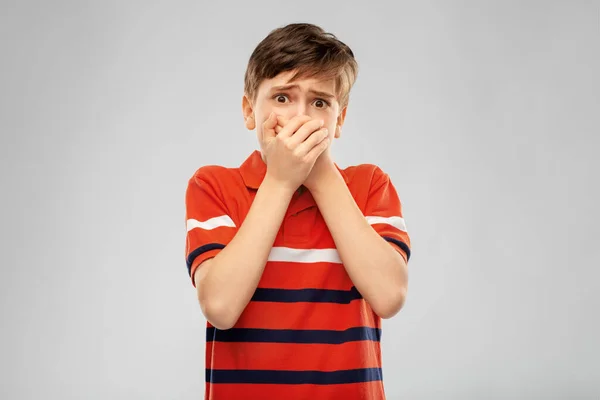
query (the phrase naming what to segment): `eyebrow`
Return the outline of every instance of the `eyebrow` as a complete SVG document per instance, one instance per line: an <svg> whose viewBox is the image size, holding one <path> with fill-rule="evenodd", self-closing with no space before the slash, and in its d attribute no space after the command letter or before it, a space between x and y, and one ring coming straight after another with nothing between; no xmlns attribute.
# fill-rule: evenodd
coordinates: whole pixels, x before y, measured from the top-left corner
<svg viewBox="0 0 600 400"><path fill-rule="evenodd" d="M289 84L291 85L276 86L272 87L270 91L272 92L277 91L286 91L292 89L299 89L299 85L295 84ZM308 91L318 96L330 99L335 99L335 96L327 92L325 92L311 89Z"/></svg>

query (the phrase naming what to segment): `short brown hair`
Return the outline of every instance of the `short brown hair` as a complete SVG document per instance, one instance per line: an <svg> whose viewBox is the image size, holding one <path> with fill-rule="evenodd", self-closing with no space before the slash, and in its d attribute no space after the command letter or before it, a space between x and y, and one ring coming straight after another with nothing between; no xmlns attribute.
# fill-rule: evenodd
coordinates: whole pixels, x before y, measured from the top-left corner
<svg viewBox="0 0 600 400"><path fill-rule="evenodd" d="M250 57L244 80L244 90L250 101L255 102L259 86L263 80L273 78L283 72L298 70L290 80L291 82L299 78L310 78L318 76L323 79L335 79L335 88L338 101L342 108L348 104L350 90L354 84L358 73L358 65L350 48L338 39L334 34L325 32L321 27L307 23L293 23L273 30L257 46Z"/></svg>

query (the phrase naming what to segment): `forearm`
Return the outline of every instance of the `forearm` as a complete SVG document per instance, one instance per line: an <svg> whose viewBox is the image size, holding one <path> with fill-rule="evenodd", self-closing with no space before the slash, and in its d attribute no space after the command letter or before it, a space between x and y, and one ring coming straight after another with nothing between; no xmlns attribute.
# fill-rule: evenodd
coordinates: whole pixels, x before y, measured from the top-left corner
<svg viewBox="0 0 600 400"><path fill-rule="evenodd" d="M197 287L199 300L206 318L214 325L223 329L227 329L234 325L249 302L258 285L266 264L271 249L284 217L293 193L271 180L267 176L260 187L245 219L235 236L227 246L213 258L209 268L205 271L206 275Z"/></svg>
<svg viewBox="0 0 600 400"><path fill-rule="evenodd" d="M319 186L322 188L311 192L323 216L336 245L340 257L349 276L357 289L375 312L382 318L388 318L396 314L403 305L407 288L407 266L403 257L371 227L354 200L339 172L335 171L328 175L326 182Z"/></svg>

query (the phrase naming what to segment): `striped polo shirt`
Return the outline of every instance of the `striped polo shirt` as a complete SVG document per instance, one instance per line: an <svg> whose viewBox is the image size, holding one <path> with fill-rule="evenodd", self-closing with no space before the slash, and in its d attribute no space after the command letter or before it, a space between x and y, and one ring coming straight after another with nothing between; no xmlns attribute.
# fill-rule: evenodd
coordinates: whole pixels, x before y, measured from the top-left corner
<svg viewBox="0 0 600 400"><path fill-rule="evenodd" d="M256 291L233 328L225 330L217 329L207 322L206 335L206 374L205 399L218 400L247 399L267 400L272 399L362 399L377 400L385 398L382 376L381 340L381 321L354 286L341 261L333 239L310 192L306 190L294 194L283 220ZM266 172L266 166L259 151L255 150L238 169L212 165L199 168L189 181L186 193L186 221L187 229L185 255L188 273L192 279L199 264L219 253L231 240L244 220ZM410 240L405 226L399 197L387 174L375 165L362 164L342 169L338 168L355 200L370 225L408 261L410 257Z"/></svg>

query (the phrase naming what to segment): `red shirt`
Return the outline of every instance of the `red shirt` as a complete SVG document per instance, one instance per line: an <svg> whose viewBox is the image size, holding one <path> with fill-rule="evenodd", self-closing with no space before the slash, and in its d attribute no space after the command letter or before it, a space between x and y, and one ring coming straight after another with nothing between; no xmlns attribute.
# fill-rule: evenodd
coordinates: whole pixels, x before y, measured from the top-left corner
<svg viewBox="0 0 600 400"><path fill-rule="evenodd" d="M385 399L380 348L381 321L353 285L342 264L333 239L317 206L308 190L293 196L269 256L267 264L254 295L233 328L220 331L207 322L206 351L206 384L205 399L217 400L254 399L311 399L376 400ZM230 242L243 222L266 172L266 166L259 151L254 151L239 168L208 166L200 167L189 181L186 193L186 213L187 231L185 255L192 284L195 270L203 261L213 257ZM408 261L410 257L410 240L405 227L400 200L388 175L375 165L364 164L339 170L359 207L373 228Z"/></svg>

